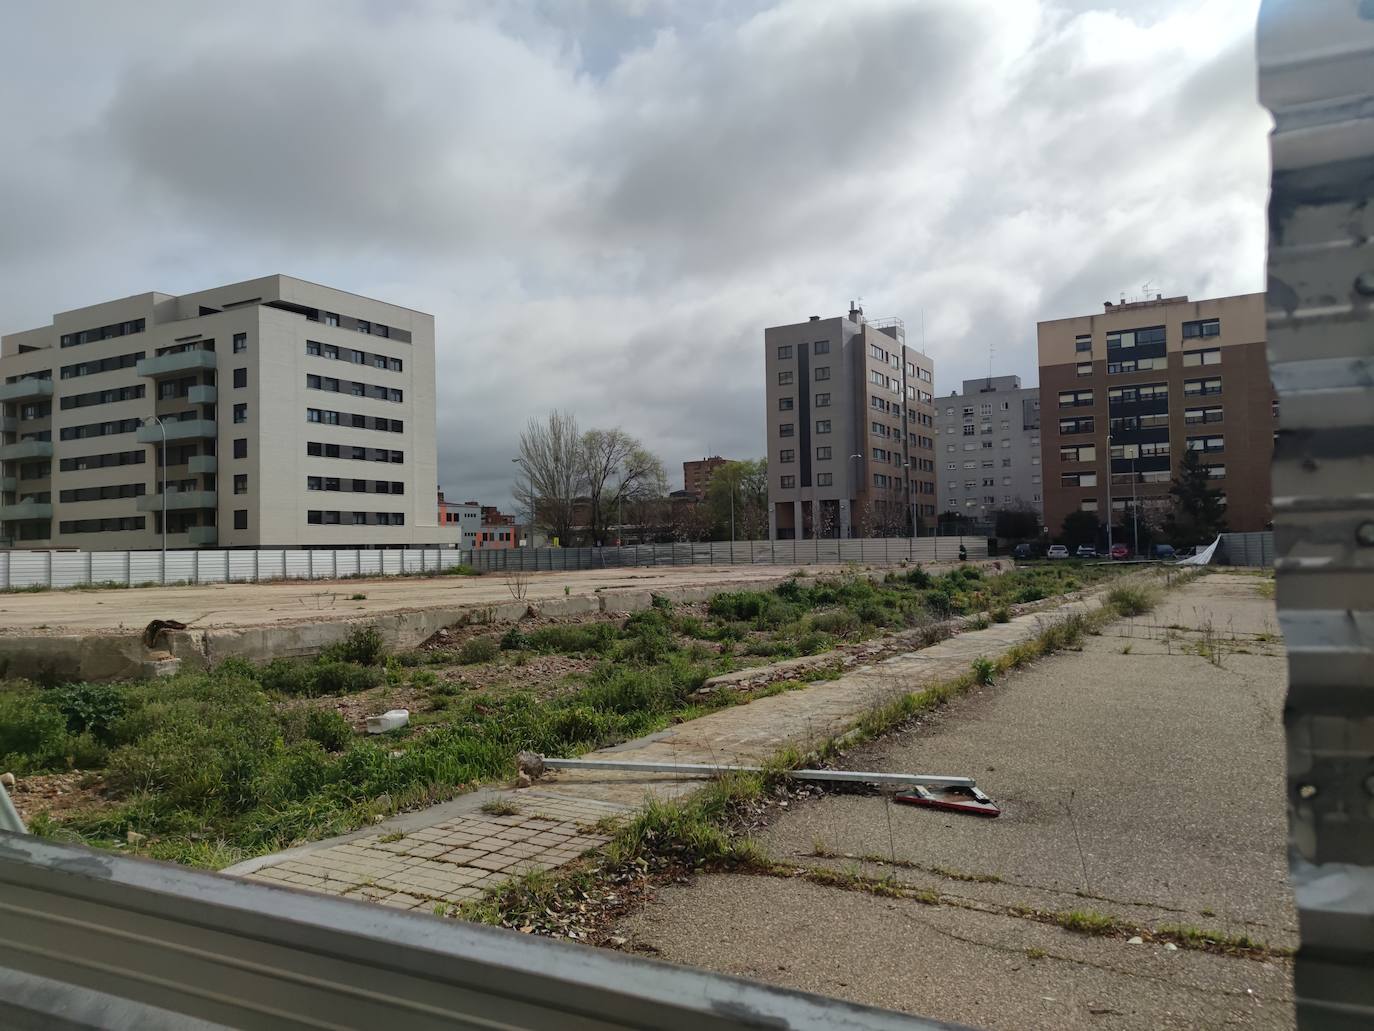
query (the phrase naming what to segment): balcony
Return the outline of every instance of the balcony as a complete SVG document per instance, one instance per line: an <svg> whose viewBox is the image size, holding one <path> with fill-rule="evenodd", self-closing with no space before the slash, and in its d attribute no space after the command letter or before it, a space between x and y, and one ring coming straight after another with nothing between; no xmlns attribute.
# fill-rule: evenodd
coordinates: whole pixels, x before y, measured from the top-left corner
<svg viewBox="0 0 1374 1031"><path fill-rule="evenodd" d="M53 394L53 385L51 379L23 378L16 382L0 384L0 402L15 402L36 399L50 398Z"/></svg>
<svg viewBox="0 0 1374 1031"><path fill-rule="evenodd" d="M36 458L51 458L53 454L53 446L50 441L26 440L12 444L0 446L0 461L22 460Z"/></svg>
<svg viewBox="0 0 1374 1031"><path fill-rule="evenodd" d="M217 369L215 352L202 350L190 350L181 352L166 354L138 361L136 367L137 376L155 378L189 372Z"/></svg>
<svg viewBox="0 0 1374 1031"><path fill-rule="evenodd" d="M39 502L28 500L9 505L0 505L0 521L50 520L52 515L52 505L47 502Z"/></svg>
<svg viewBox="0 0 1374 1031"><path fill-rule="evenodd" d="M8 433L17 432L18 424L18 420L13 416L0 416L0 432L6 432Z"/></svg>
<svg viewBox="0 0 1374 1031"><path fill-rule="evenodd" d="M201 509L217 508L217 492L203 490L181 491L169 490L165 495L167 511L174 511ZM144 494L137 498L137 510L141 512L162 512L164 495L160 493Z"/></svg>
<svg viewBox="0 0 1374 1031"><path fill-rule="evenodd" d="M217 526L195 526L187 529L189 542L192 546L212 546L217 544Z"/></svg>
<svg viewBox="0 0 1374 1031"><path fill-rule="evenodd" d="M187 462L188 470L191 474L215 474L217 470L217 457L213 455L196 455L190 457Z"/></svg>
<svg viewBox="0 0 1374 1031"><path fill-rule="evenodd" d="M187 396L189 402L195 404L215 404L217 399L217 389L215 385L199 384L189 388Z"/></svg>
<svg viewBox="0 0 1374 1031"><path fill-rule="evenodd" d="M0 478L0 492L13 492L17 490L17 481L16 477L10 476Z"/></svg>
<svg viewBox="0 0 1374 1031"><path fill-rule="evenodd" d="M165 421L161 424L166 432L166 442L171 442L214 437L218 434L215 420L193 419L177 421ZM146 423L137 430L136 439L139 443L161 444L163 440L162 430L157 423Z"/></svg>

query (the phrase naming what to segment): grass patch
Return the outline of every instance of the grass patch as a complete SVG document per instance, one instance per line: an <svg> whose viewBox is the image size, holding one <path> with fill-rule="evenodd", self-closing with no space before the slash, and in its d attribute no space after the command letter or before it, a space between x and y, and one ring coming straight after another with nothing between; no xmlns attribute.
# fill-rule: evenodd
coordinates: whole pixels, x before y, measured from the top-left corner
<svg viewBox="0 0 1374 1031"><path fill-rule="evenodd" d="M1123 584L1112 588L1107 595L1105 604L1123 618L1141 616L1152 610L1158 602L1158 593L1152 589L1141 585Z"/></svg>
<svg viewBox="0 0 1374 1031"><path fill-rule="evenodd" d="M490 816L514 816L521 812L520 807L505 799L496 798L486 801L479 806L480 811Z"/></svg>
<svg viewBox="0 0 1374 1031"><path fill-rule="evenodd" d="M1091 935L1106 935L1118 932L1123 926L1116 918L1093 910L1073 910L1065 912L1053 914L1053 922L1064 929L1077 933Z"/></svg>
<svg viewBox="0 0 1374 1031"><path fill-rule="evenodd" d="M986 686L994 683L997 670L996 664L992 660L980 656L973 661L972 666L973 679L978 684Z"/></svg>

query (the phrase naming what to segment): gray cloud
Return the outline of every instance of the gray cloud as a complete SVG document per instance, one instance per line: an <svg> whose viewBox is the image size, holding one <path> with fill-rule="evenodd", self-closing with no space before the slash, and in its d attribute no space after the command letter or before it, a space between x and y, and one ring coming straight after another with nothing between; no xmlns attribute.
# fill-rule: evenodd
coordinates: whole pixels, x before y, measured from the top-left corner
<svg viewBox="0 0 1374 1031"><path fill-rule="evenodd" d="M19 160L0 164L0 295L7 331L44 322L53 311L152 288L176 292L280 270L432 311L438 320L441 478L451 494L501 501L510 497L510 456L525 418L558 407L575 410L585 424L618 424L647 440L670 466L710 452L749 457L762 450L762 326L836 311L861 294L870 313L902 315L916 344L922 315L942 394L995 365L1033 381L1035 320L1087 311L1148 279L1165 291L1199 295L1261 288L1266 117L1254 102L1251 34L1256 0L1095 4L1082 0L851 0L712 0L519 0L512 3L340 0L205 8L180 4L24 8L14 27L27 44L0 71L0 109Z"/></svg>

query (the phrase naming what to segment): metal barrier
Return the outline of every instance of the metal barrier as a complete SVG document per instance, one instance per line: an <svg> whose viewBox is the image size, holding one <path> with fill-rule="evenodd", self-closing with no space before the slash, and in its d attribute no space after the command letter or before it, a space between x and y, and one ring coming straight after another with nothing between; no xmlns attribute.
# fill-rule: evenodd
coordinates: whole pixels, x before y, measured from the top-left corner
<svg viewBox="0 0 1374 1031"><path fill-rule="evenodd" d="M1260 532L1245 532L1223 533L1218 548L1218 564L1253 567L1273 567L1275 557L1274 535L1270 530Z"/></svg>
<svg viewBox="0 0 1374 1031"><path fill-rule="evenodd" d="M376 905L274 887L0 831L0 1027L86 1028L286 1028L524 1029L660 1028L700 1031L789 1028L798 1031L932 1031L945 1025L814 995L449 919L398 912Z"/></svg>
<svg viewBox="0 0 1374 1031"><path fill-rule="evenodd" d="M1272 113L1267 335L1271 378L1280 398L1280 425L1273 466L1279 618L1286 642L1290 683L1283 716L1287 732L1290 868L1302 935L1294 970L1298 1025L1305 1029L1374 1027L1374 995L1370 989L1374 952L1374 693L1374 501L1370 471L1374 456L1373 265L1370 238L1374 225L1374 4L1349 0L1264 0L1259 19L1259 99Z"/></svg>

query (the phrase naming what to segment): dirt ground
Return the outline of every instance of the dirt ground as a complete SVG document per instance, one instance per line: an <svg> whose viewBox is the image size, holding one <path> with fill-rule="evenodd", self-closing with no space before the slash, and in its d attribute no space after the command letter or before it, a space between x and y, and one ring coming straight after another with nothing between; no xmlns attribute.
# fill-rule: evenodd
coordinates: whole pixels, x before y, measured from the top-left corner
<svg viewBox="0 0 1374 1031"><path fill-rule="evenodd" d="M792 807L760 837L774 860L822 871L840 883L818 885L792 877L716 874L673 887L618 928L632 948L679 962L984 1028L1027 1029L1292 1028L1291 962L1280 954L1227 954L1170 947L1152 935L1177 924L1232 938L1244 935L1282 950L1296 945L1296 920L1286 874L1282 708L1287 673L1273 608L1260 577L1220 572L1174 592L1149 616L1119 622L1087 640L1082 652L1056 655L961 700L916 727L882 739L837 760L844 768L972 773L1004 809L996 821L895 806L879 795L831 794ZM1117 928L1102 936L1074 933L1026 914L1089 911L1117 921ZM853 875L887 879L908 894L893 898L855 890Z"/></svg>
<svg viewBox="0 0 1374 1031"><path fill-rule="evenodd" d="M0 594L0 634L25 635L141 629L154 619L175 618L201 629L305 623L340 617L354 618L442 606L510 603L513 597L505 578L497 573L480 576L388 577L336 581L302 580L259 584L243 583L100 590L77 590ZM527 574L527 599L533 602L571 595L584 596L610 590L638 590L735 584L782 579L795 570L792 566L738 565L732 566L648 567ZM810 575L840 572L843 567L807 566Z"/></svg>

